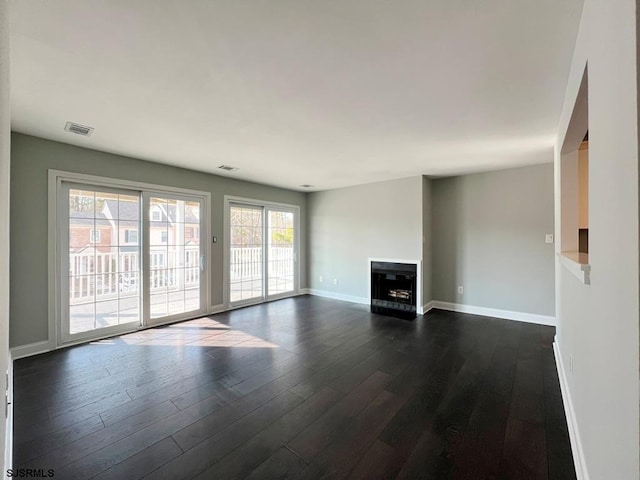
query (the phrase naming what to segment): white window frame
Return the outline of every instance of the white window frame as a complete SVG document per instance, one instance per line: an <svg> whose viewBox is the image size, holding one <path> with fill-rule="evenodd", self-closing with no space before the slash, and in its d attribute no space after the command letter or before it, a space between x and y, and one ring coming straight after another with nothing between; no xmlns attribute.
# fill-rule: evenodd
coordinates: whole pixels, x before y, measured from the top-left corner
<svg viewBox="0 0 640 480"><path fill-rule="evenodd" d="M63 182L77 183L97 187L141 191L148 194L189 196L202 198L203 204L200 237L203 255L205 259L201 276L202 287L201 288L203 310L193 314L197 317L210 313L211 297L211 246L209 241L211 228L211 193L189 189L127 180L59 170L48 169L48 338L48 349L52 350L87 341L85 338L72 341L63 341L61 328L62 316L62 282L68 282L68 272L64 272L63 261L59 256L60 247L61 229L66 229L67 225L61 223L66 213L57 211ZM142 325L138 329L144 329L163 324L174 323L185 319L168 317L166 321ZM143 211L140 225L145 225L149 220L147 211Z"/></svg>

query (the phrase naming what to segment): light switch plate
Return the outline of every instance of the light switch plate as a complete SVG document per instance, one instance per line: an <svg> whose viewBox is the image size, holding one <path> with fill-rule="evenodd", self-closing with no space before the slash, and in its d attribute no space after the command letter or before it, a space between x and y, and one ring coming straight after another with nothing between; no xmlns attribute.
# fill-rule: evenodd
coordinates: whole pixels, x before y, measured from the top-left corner
<svg viewBox="0 0 640 480"><path fill-rule="evenodd" d="M553 234L546 234L545 237L545 242L548 244L552 244L554 240L553 238Z"/></svg>

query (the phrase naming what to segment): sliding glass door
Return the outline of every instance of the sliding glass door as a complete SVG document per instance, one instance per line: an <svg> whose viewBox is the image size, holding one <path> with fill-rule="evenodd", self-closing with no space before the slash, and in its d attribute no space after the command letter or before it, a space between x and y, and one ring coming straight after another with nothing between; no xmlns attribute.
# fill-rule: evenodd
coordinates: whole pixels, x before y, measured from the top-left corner
<svg viewBox="0 0 640 480"><path fill-rule="evenodd" d="M60 344L104 337L147 326L194 317L206 313L206 297L204 236L205 226L203 222L205 207L204 197L163 193L61 181L58 186L58 216L61 226L58 230L59 260L58 272L60 299L59 306Z"/></svg>
<svg viewBox="0 0 640 480"><path fill-rule="evenodd" d="M228 279L229 305L234 306L245 305L292 294L297 288L296 248L297 242L297 209L279 206L234 202L228 202L229 232L229 249L228 253L229 263Z"/></svg>

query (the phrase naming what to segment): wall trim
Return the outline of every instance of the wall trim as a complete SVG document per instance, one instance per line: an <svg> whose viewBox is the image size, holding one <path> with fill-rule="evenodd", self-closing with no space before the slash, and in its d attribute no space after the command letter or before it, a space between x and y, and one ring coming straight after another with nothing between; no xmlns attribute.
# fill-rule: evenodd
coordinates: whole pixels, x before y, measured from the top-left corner
<svg viewBox="0 0 640 480"><path fill-rule="evenodd" d="M360 297L342 294L341 293L326 291L311 288L306 290L312 295L338 300L346 301L348 302L369 305L370 303L369 299L365 297Z"/></svg>
<svg viewBox="0 0 640 480"><path fill-rule="evenodd" d="M556 338L553 344L554 352L563 402L569 434L577 480L589 480L581 438L579 432L575 411L572 401L565 370L559 345Z"/></svg>
<svg viewBox="0 0 640 480"><path fill-rule="evenodd" d="M484 316L506 319L551 326L556 326L556 321L555 317L528 313L504 310L454 303L438 301L432 301L432 308Z"/></svg>
<svg viewBox="0 0 640 480"><path fill-rule="evenodd" d="M5 425L6 429L5 436L5 453L4 464L5 472L13 467L12 457L13 455L13 418L14 414L13 409L13 359L10 351L8 355L7 384L7 399L8 404L7 409L7 417Z"/></svg>
<svg viewBox="0 0 640 480"><path fill-rule="evenodd" d="M53 350L56 348L51 346L51 342L49 340L32 343L10 348L10 352L12 360L15 360L30 356L48 352Z"/></svg>
<svg viewBox="0 0 640 480"><path fill-rule="evenodd" d="M429 302L425 304L421 307L422 309L421 313L420 311L419 313L424 315L434 308L434 301L429 301Z"/></svg>

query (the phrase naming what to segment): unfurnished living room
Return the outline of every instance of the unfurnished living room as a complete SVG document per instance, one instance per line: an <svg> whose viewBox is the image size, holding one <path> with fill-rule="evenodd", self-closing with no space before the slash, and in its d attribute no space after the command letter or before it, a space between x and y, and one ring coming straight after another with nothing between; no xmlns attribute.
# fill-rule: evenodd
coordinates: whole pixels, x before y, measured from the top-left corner
<svg viewBox="0 0 640 480"><path fill-rule="evenodd" d="M640 480L640 341L638 1L626 0L397 0L245 0L55 0L0 0L0 371L5 379L5 421L0 422L1 469L6 478L116 479L529 479Z"/></svg>

